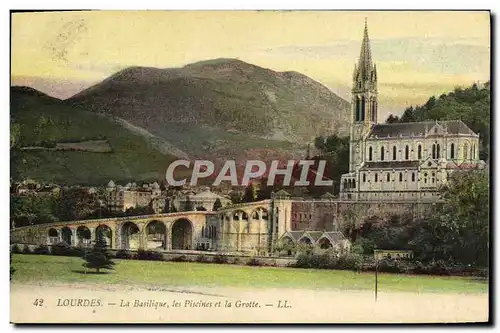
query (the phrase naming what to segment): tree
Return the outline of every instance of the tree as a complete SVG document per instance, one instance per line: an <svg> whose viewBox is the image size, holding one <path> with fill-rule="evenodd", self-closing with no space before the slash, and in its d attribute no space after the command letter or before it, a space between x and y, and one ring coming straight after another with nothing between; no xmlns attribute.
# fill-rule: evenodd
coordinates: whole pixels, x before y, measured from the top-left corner
<svg viewBox="0 0 500 333"><path fill-rule="evenodd" d="M61 197L58 214L60 219L64 221L77 220L85 219L92 215L100 206L96 193L89 193L88 189L75 187L63 191Z"/></svg>
<svg viewBox="0 0 500 333"><path fill-rule="evenodd" d="M253 183L249 183L249 184L245 189L245 191L243 197L243 201L246 202L252 202L256 201L257 197L257 190L254 184Z"/></svg>
<svg viewBox="0 0 500 333"><path fill-rule="evenodd" d="M396 123L399 121L399 117L397 116L392 115L394 114L390 114L386 121L387 124Z"/></svg>
<svg viewBox="0 0 500 333"><path fill-rule="evenodd" d="M220 199L218 197L214 203L212 211L213 209L213 211L217 211L218 209L222 208L222 204Z"/></svg>
<svg viewBox="0 0 500 333"><path fill-rule="evenodd" d="M107 251L107 244L104 238L104 234L97 232L97 239L90 253L86 254L84 257L85 263L82 263L84 267L92 269L96 269L96 272L99 273L101 269L106 269L110 270L114 269L115 263L111 260L109 255Z"/></svg>

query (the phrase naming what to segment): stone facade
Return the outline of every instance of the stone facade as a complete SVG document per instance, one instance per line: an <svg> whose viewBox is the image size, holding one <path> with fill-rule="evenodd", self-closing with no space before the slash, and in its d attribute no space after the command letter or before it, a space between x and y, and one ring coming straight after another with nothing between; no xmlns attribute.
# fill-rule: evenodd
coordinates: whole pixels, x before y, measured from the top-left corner
<svg viewBox="0 0 500 333"><path fill-rule="evenodd" d="M161 193L159 185L155 182L152 184L145 184L142 186L138 186L134 183L123 186L117 185L111 180L106 187L107 193L106 199L108 208L112 211L119 212L123 212L130 208L150 206L154 198L160 197ZM165 205L162 206L161 201L155 203L152 207L156 213L163 213L164 211Z"/></svg>
<svg viewBox="0 0 500 333"><path fill-rule="evenodd" d="M393 200L424 201L434 201L438 199L438 188L446 183L449 174L457 170L475 168L484 168L485 163L479 160L479 136L460 120L444 121L432 121L408 123L377 124L378 97L377 88L377 71L372 59L366 23L359 61L353 75L349 173L345 174L341 177L340 198L351 200L372 200L389 201Z"/></svg>

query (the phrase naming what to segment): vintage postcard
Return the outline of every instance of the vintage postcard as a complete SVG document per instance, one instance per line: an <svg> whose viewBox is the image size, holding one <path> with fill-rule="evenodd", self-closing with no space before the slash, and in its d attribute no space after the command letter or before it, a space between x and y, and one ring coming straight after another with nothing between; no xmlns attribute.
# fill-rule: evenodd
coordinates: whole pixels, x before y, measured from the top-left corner
<svg viewBox="0 0 500 333"><path fill-rule="evenodd" d="M12 323L482 323L491 321L489 309L491 110L490 81L490 11L55 11L51 12L11 12L10 161L10 318Z"/></svg>

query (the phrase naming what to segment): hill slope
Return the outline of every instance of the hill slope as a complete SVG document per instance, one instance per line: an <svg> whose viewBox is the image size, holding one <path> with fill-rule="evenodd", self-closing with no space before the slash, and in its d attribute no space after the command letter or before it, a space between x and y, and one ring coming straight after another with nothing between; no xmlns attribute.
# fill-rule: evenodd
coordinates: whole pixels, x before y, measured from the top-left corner
<svg viewBox="0 0 500 333"><path fill-rule="evenodd" d="M166 69L131 67L119 72L100 83L65 101L97 112L111 114L162 137L190 155L203 156L235 157L244 149L258 149L294 152L298 145L310 142L317 136L334 133L345 135L348 130L349 104L319 83L297 72L277 72L233 59L216 59L195 63L182 68Z"/></svg>
<svg viewBox="0 0 500 333"><path fill-rule="evenodd" d="M166 154L155 148L142 136L138 135L106 117L75 107L71 107L59 100L27 87L11 87L11 178L16 179L32 178L41 181L69 184L104 184L111 179L118 181L163 179L167 167L174 156ZM78 149L65 150L55 149L56 144L62 142L74 142ZM97 153L89 143L104 145L109 148Z"/></svg>
<svg viewBox="0 0 500 333"><path fill-rule="evenodd" d="M475 132L480 134L480 158L487 161L489 160L490 150L491 101L491 92L490 83L488 82L481 86L475 84L466 88L461 88L457 87L454 91L447 94L443 94L437 98L433 96L422 106L410 107L405 110L401 118L390 115L386 122L411 122L429 120L453 120L460 119L466 124Z"/></svg>

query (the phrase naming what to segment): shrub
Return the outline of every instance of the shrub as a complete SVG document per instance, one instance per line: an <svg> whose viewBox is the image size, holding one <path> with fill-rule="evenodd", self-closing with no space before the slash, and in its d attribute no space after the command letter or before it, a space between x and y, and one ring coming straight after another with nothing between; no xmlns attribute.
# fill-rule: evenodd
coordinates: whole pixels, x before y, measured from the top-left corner
<svg viewBox="0 0 500 333"><path fill-rule="evenodd" d="M207 256L203 254L199 254L196 258L196 262L205 263L209 263L212 261Z"/></svg>
<svg viewBox="0 0 500 333"><path fill-rule="evenodd" d="M18 246L20 245L15 244L11 246L11 252L14 253L18 254L22 252L20 247Z"/></svg>
<svg viewBox="0 0 500 333"><path fill-rule="evenodd" d="M33 252L29 245L25 244L22 250L22 253L25 254L33 254Z"/></svg>
<svg viewBox="0 0 500 333"><path fill-rule="evenodd" d="M33 253L36 254L45 255L50 254L50 250L49 250L48 246L44 245L40 245L34 249Z"/></svg>
<svg viewBox="0 0 500 333"><path fill-rule="evenodd" d="M132 255L130 251L126 250L119 250L118 252L117 250L115 257L119 259L132 259Z"/></svg>
<svg viewBox="0 0 500 333"><path fill-rule="evenodd" d="M175 257L171 259L171 261L176 262L187 262L189 261L187 257L188 256L182 255Z"/></svg>
<svg viewBox="0 0 500 333"><path fill-rule="evenodd" d="M213 261L214 263L221 264L227 264L229 263L229 259L227 255L219 254L218 254L214 256Z"/></svg>
<svg viewBox="0 0 500 333"><path fill-rule="evenodd" d="M249 266L261 266L264 264L256 258L254 257L253 257L249 259L246 264Z"/></svg>
<svg viewBox="0 0 500 333"><path fill-rule="evenodd" d="M231 263L232 264L237 265L241 265L242 263L242 261L240 257L234 257L234 258Z"/></svg>
<svg viewBox="0 0 500 333"><path fill-rule="evenodd" d="M134 259L143 260L161 261L164 259L162 253L155 251L139 249Z"/></svg>
<svg viewBox="0 0 500 333"><path fill-rule="evenodd" d="M52 246L52 253L53 255L64 256L69 256L73 255L71 247L64 243L59 243Z"/></svg>

